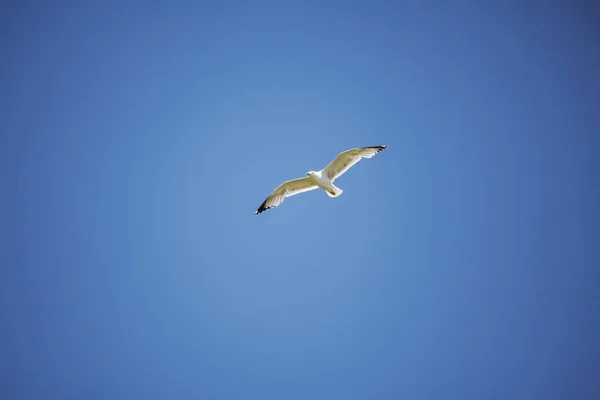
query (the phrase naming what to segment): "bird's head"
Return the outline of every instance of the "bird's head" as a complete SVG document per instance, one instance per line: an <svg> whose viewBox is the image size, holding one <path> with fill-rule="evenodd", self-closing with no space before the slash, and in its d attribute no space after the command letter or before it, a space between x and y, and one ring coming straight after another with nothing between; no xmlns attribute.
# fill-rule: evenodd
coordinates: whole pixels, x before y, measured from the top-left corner
<svg viewBox="0 0 600 400"><path fill-rule="evenodd" d="M310 176L316 172L314 171L308 171L306 174L308 175L306 176Z"/></svg>

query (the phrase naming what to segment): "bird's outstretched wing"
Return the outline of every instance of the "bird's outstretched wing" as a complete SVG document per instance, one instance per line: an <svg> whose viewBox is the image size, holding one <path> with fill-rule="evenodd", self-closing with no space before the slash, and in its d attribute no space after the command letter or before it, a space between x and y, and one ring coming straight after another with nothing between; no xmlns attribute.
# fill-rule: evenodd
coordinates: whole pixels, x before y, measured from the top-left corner
<svg viewBox="0 0 600 400"><path fill-rule="evenodd" d="M341 153L323 169L323 174L331 180L332 182L343 174L363 158L370 158L387 148L387 145L357 148L356 148L345 151Z"/></svg>
<svg viewBox="0 0 600 400"><path fill-rule="evenodd" d="M291 196L318 188L309 177L305 177L287 181L283 183L272 192L256 211L255 215L259 214L268 209L278 206L283 202L285 198Z"/></svg>

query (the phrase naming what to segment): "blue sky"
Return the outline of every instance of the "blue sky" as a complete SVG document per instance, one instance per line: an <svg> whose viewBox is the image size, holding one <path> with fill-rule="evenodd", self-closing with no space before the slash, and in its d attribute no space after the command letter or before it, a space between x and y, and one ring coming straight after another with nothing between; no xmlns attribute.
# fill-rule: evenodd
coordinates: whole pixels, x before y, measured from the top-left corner
<svg viewBox="0 0 600 400"><path fill-rule="evenodd" d="M523 2L454 2L452 6L417 2L193 2L57 3L34 1L2 6L0 82L0 201L2 266L0 280L0 397L7 399L131 399L135 398L270 399L591 399L600 396L599 250L598 175L600 66L598 8L561 1L537 6ZM254 217L254 211L277 184L323 167L342 149L387 144L389 148L372 159L363 161L335 183L345 192L335 200L316 190L287 200L281 206Z"/></svg>

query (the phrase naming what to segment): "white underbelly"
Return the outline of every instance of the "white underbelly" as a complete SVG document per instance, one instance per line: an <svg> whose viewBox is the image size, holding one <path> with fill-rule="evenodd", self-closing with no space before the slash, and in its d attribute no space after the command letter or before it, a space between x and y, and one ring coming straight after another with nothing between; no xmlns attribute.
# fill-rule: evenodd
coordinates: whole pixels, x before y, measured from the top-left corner
<svg viewBox="0 0 600 400"><path fill-rule="evenodd" d="M332 182L328 180L318 176L312 175L310 175L310 177L315 184L321 188L327 191L332 191L334 186L333 186Z"/></svg>

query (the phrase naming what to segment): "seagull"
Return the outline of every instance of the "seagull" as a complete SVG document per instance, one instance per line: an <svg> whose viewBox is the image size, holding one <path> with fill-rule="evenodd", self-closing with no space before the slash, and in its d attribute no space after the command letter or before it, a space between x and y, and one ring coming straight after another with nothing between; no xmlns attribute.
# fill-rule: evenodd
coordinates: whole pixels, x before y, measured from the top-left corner
<svg viewBox="0 0 600 400"><path fill-rule="evenodd" d="M323 169L319 171L310 171L306 173L308 177L304 177L286 181L276 188L257 209L254 214L256 215L281 204L285 198L320 188L323 189L328 196L334 198L340 196L343 191L334 185L333 182L363 158L370 158L387 148L387 145L355 148L342 152Z"/></svg>

